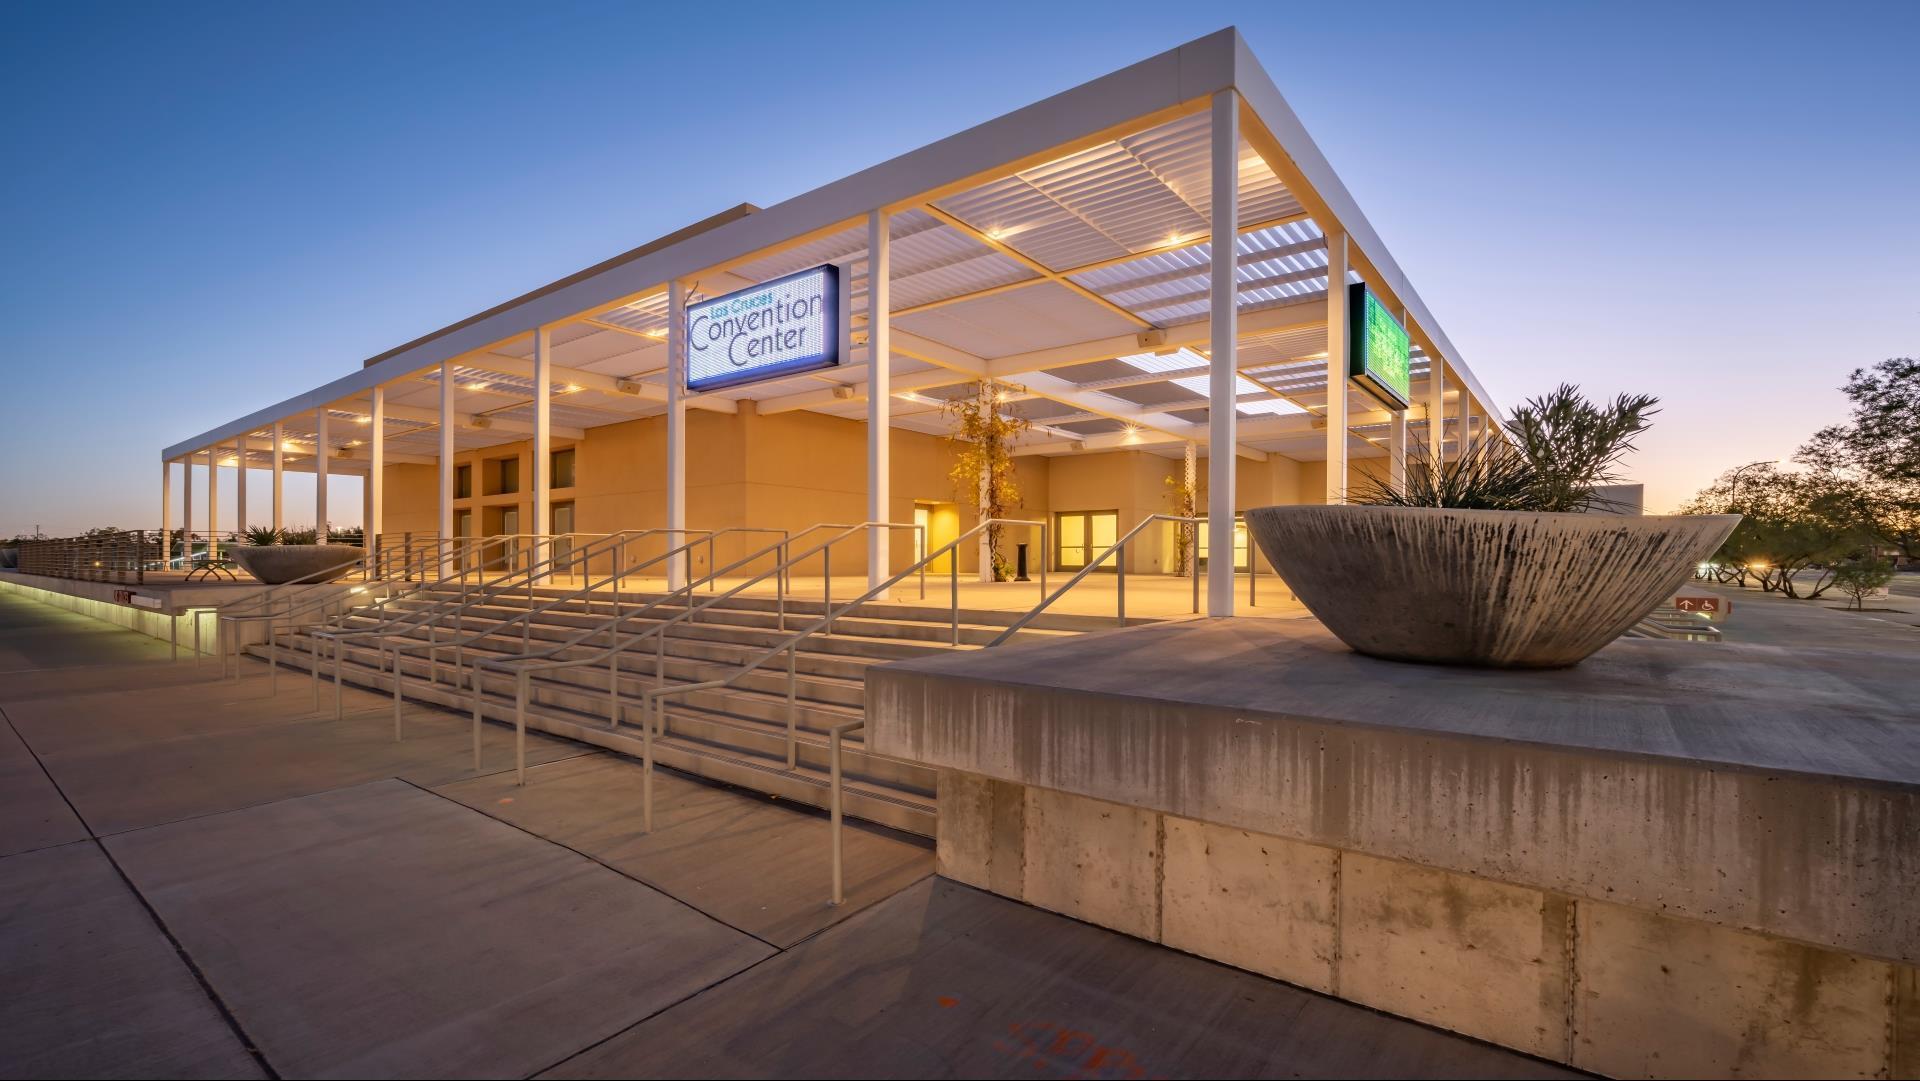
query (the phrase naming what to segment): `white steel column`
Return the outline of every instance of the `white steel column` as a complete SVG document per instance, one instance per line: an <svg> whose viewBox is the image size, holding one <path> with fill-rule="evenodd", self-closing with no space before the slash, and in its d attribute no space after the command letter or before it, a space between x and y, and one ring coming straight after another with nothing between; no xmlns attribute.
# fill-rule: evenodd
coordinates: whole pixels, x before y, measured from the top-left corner
<svg viewBox="0 0 1920 1081"><path fill-rule="evenodd" d="M1330 505L1346 503L1348 479L1349 408L1348 403L1349 364L1349 314L1347 272L1348 238L1344 230L1327 235L1328 268L1326 304L1327 326L1327 373L1325 502Z"/></svg>
<svg viewBox="0 0 1920 1081"><path fill-rule="evenodd" d="M247 506L248 453L247 436L243 435L235 442L236 456L236 530L243 533L247 528L248 523Z"/></svg>
<svg viewBox="0 0 1920 1081"><path fill-rule="evenodd" d="M451 360L442 360L439 373L440 388L438 470L439 474L437 528L443 552L450 556L454 531L454 468L455 464L454 387L453 366ZM442 576L449 575L453 569L451 557L442 560Z"/></svg>
<svg viewBox="0 0 1920 1081"><path fill-rule="evenodd" d="M163 459L162 478L161 548L162 552L162 570L169 564L171 553L172 502L171 493L172 462Z"/></svg>
<svg viewBox="0 0 1920 1081"><path fill-rule="evenodd" d="M326 544L328 536L328 486L330 447L328 407L323 405L316 408L315 469L315 524L317 543Z"/></svg>
<svg viewBox="0 0 1920 1081"><path fill-rule="evenodd" d="M550 328L542 326L533 331L534 432L532 441L533 521L530 532L537 537L532 556L536 562L544 560L548 553L547 536L551 528L551 413L552 349ZM538 577L544 582L548 576L542 574Z"/></svg>
<svg viewBox="0 0 1920 1081"><path fill-rule="evenodd" d="M363 522L364 550L370 555L376 555L379 537L383 529L384 508L385 396L384 386L376 385L371 392L370 429L370 457L366 493L367 507Z"/></svg>
<svg viewBox="0 0 1920 1081"><path fill-rule="evenodd" d="M1214 93L1211 106L1211 191L1209 317L1210 370L1209 389L1209 453L1207 614L1216 618L1234 615L1234 506L1236 486L1237 312L1237 271L1239 131L1239 99L1236 91L1224 90Z"/></svg>
<svg viewBox="0 0 1920 1081"><path fill-rule="evenodd" d="M1446 432L1445 404L1446 364L1440 357L1434 355L1431 359L1427 404L1428 438L1430 461L1437 466L1445 461L1444 445Z"/></svg>
<svg viewBox="0 0 1920 1081"><path fill-rule="evenodd" d="M1407 473L1406 457L1407 453L1409 405L1392 411L1389 429L1389 482L1396 491L1405 492ZM1410 342L1410 318L1404 306L1401 310L1401 328L1409 331Z"/></svg>
<svg viewBox="0 0 1920 1081"><path fill-rule="evenodd" d="M193 532L192 479L193 453L189 452L181 457L181 463L183 495L182 518L183 537L182 546L182 560L183 568L191 561L192 549L191 537Z"/></svg>
<svg viewBox="0 0 1920 1081"><path fill-rule="evenodd" d="M1391 411L1389 426L1389 481L1394 490L1404 492L1407 478L1407 452L1408 430L1407 412L1404 408Z"/></svg>
<svg viewBox="0 0 1920 1081"><path fill-rule="evenodd" d="M666 420L667 456L667 524L669 540L677 546L686 543L686 414L685 391L686 357L686 312L687 286L679 281L673 281L669 288ZM668 589L681 589L687 584L687 561L683 553L668 560Z"/></svg>
<svg viewBox="0 0 1920 1081"><path fill-rule="evenodd" d="M1460 456L1464 457L1473 443L1472 418L1472 401L1464 382L1458 393L1458 402L1457 437Z"/></svg>
<svg viewBox="0 0 1920 1081"><path fill-rule="evenodd" d="M272 440L271 527L277 531L284 528L283 509L284 438L282 422L276 421L272 427Z"/></svg>
<svg viewBox="0 0 1920 1081"><path fill-rule="evenodd" d="M209 558L215 557L219 551L218 536L218 457L219 447L215 445L207 449L208 474L207 525Z"/></svg>
<svg viewBox="0 0 1920 1081"><path fill-rule="evenodd" d="M868 406L867 517L870 522L890 522L890 456L890 215L884 210L871 211L868 223ZM869 530L867 553L869 589L877 587L888 577L891 530ZM842 281L842 289L850 287L850 282Z"/></svg>

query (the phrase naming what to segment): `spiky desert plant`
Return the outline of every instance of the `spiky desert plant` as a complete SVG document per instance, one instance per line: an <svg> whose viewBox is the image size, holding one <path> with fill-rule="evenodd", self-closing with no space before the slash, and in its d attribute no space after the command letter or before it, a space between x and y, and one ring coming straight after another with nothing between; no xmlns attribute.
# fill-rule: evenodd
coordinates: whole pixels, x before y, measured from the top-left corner
<svg viewBox="0 0 1920 1081"><path fill-rule="evenodd" d="M1545 395L1526 401L1504 426L1534 474L1534 497L1528 509L1547 512L1574 512L1615 509L1595 493L1597 488L1618 479L1616 470L1619 460L1633 447L1635 437L1649 428L1659 400L1651 395L1619 395L1609 404L1597 404L1584 397L1577 385L1563 384Z"/></svg>
<svg viewBox="0 0 1920 1081"><path fill-rule="evenodd" d="M1470 443L1465 452L1444 461L1425 445L1409 449L1405 485L1397 487L1385 478L1369 478L1350 498L1356 504L1390 506L1490 510L1536 510L1536 475L1528 460L1510 445L1496 439Z"/></svg>
<svg viewBox="0 0 1920 1081"><path fill-rule="evenodd" d="M250 546L269 546L279 543L281 535L281 530L270 526L251 526L244 531Z"/></svg>

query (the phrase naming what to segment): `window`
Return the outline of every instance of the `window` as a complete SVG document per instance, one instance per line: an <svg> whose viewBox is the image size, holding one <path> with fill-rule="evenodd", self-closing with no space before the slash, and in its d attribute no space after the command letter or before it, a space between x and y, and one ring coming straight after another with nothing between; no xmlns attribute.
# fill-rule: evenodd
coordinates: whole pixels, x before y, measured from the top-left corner
<svg viewBox="0 0 1920 1081"><path fill-rule="evenodd" d="M1117 542L1118 511L1097 511L1093 512L1062 512L1056 515L1056 567L1063 570L1078 569L1086 566ZM1099 570L1110 571L1115 569L1114 561L1110 560L1100 566Z"/></svg>
<svg viewBox="0 0 1920 1081"><path fill-rule="evenodd" d="M487 463L489 477L493 482L489 495L514 494L520 491L519 476L519 459L515 457L494 460Z"/></svg>
<svg viewBox="0 0 1920 1081"><path fill-rule="evenodd" d="M472 465L457 465L455 472L455 498L463 499L472 497Z"/></svg>
<svg viewBox="0 0 1920 1081"><path fill-rule="evenodd" d="M575 469L576 455L573 447L552 452L551 457L550 486L554 488L572 488L575 484Z"/></svg>

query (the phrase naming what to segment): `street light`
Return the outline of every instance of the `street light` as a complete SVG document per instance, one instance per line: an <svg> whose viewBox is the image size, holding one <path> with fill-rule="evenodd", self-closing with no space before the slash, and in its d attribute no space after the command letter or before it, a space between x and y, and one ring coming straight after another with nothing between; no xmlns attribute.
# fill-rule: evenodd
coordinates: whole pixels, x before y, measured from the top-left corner
<svg viewBox="0 0 1920 1081"><path fill-rule="evenodd" d="M1729 510L1738 506L1737 497L1739 483L1742 476L1746 471L1778 463L1778 459L1752 462L1732 470L1732 478L1730 482Z"/></svg>

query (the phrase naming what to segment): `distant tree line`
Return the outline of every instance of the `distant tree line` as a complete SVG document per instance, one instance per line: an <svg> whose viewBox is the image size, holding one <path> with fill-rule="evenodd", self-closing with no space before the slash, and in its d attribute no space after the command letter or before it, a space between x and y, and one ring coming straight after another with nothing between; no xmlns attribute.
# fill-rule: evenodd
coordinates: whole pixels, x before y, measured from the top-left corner
<svg viewBox="0 0 1920 1081"><path fill-rule="evenodd" d="M1795 455L1796 470L1762 462L1727 471L1682 509L1689 513L1740 513L1745 517L1716 555L1710 572L1719 580L1744 585L1752 580L1765 590L1800 599L1813 599L1836 587L1856 605L1890 581L1896 568L1891 555L1906 563L1920 562L1920 361L1902 356L1854 371L1842 388L1852 404L1848 421L1818 431Z"/></svg>

